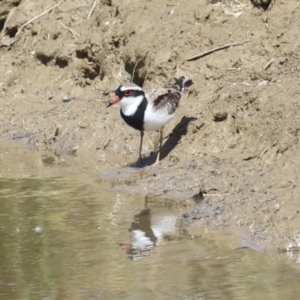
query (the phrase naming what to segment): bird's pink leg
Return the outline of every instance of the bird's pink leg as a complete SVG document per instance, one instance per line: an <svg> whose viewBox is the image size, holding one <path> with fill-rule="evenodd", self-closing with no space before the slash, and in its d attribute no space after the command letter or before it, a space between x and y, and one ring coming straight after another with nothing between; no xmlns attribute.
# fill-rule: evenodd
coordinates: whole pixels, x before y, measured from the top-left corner
<svg viewBox="0 0 300 300"><path fill-rule="evenodd" d="M142 131L144 130L140 131L140 145L139 154L138 163L141 164L142 162L142 155L141 157L142 147L143 141L144 131Z"/></svg>

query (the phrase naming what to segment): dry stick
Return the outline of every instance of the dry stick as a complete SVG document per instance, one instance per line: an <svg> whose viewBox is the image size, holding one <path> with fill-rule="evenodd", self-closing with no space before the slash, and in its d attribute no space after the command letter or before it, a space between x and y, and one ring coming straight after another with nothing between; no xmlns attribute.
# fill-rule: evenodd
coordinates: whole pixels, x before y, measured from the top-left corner
<svg viewBox="0 0 300 300"><path fill-rule="evenodd" d="M267 63L264 67L264 70L266 70L271 66L274 61L275 63L275 59L273 58L268 62Z"/></svg>
<svg viewBox="0 0 300 300"><path fill-rule="evenodd" d="M22 25L17 32L14 37L16 38L19 35L23 28L37 19L46 14L56 7L60 5L62 3L57 3L57 4L48 9L40 14L31 19Z"/></svg>
<svg viewBox="0 0 300 300"><path fill-rule="evenodd" d="M132 83L134 78L136 68L138 64L141 60L141 59L137 61L135 65L132 73L131 80L130 82Z"/></svg>
<svg viewBox="0 0 300 300"><path fill-rule="evenodd" d="M51 7L45 11L31 19L22 25L19 29L15 35L11 40L10 43L6 44L2 43L5 37L1 40L0 47L2 46L11 47L17 42L18 38L18 36L24 27L31 23L42 16L46 14L56 7L62 3L57 3L57 4ZM10 16L9 14L8 19ZM7 18L6 23L8 20Z"/></svg>
<svg viewBox="0 0 300 300"><path fill-rule="evenodd" d="M89 19L95 8L97 3L97 1L94 1L93 5L87 17L87 19Z"/></svg>
<svg viewBox="0 0 300 300"><path fill-rule="evenodd" d="M116 79L122 84L123 84L122 80L117 76L118 75L113 74Z"/></svg>
<svg viewBox="0 0 300 300"><path fill-rule="evenodd" d="M196 60L200 58L215 52L229 48L234 46L243 45L245 43L249 42L249 40L246 40L246 41L230 44L224 45L217 48L212 49L187 59L185 60L190 61Z"/></svg>
<svg viewBox="0 0 300 300"><path fill-rule="evenodd" d="M296 5L290 12L290 14L294 12L300 4L300 2L297 4Z"/></svg>

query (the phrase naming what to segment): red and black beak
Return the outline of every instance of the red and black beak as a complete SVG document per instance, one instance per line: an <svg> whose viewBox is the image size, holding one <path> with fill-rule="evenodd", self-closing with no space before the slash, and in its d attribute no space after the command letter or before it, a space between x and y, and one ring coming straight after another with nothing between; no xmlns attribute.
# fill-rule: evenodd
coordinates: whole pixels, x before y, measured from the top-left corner
<svg viewBox="0 0 300 300"><path fill-rule="evenodd" d="M121 100L118 95L114 95L116 96L111 100L108 102L107 107L113 106L112 105L117 103Z"/></svg>

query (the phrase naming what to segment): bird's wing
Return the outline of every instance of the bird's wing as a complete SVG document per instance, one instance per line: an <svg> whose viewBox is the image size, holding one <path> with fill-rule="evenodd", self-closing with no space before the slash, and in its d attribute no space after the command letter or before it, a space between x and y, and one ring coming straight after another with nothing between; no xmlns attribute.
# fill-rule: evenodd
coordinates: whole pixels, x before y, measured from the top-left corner
<svg viewBox="0 0 300 300"><path fill-rule="evenodd" d="M147 93L150 102L152 102L153 108L155 110L159 110L163 109L168 110L169 114L173 114L178 106L181 97L181 93L177 90L173 88L157 88L159 89L148 90Z"/></svg>

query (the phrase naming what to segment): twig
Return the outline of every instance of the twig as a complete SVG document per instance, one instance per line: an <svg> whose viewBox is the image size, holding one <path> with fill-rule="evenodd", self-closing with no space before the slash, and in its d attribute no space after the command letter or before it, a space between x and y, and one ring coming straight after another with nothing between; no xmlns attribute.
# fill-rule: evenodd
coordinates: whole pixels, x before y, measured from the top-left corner
<svg viewBox="0 0 300 300"><path fill-rule="evenodd" d="M222 50L232 47L240 45L244 45L243 44L251 41L247 40L246 41L240 42L235 43L231 44L224 45L217 48L212 49L202 53L194 56L187 59L185 60L190 61L196 60L212 53Z"/></svg>
<svg viewBox="0 0 300 300"><path fill-rule="evenodd" d="M130 82L132 83L134 79L135 71L137 66L141 60L141 59L137 61L135 65L132 73L131 80Z"/></svg>
<svg viewBox="0 0 300 300"><path fill-rule="evenodd" d="M64 23L60 21L61 25L65 28L70 31L76 41L78 41L77 37L76 36L76 35L79 36L81 35L69 27L64 24Z"/></svg>
<svg viewBox="0 0 300 300"><path fill-rule="evenodd" d="M273 57L269 62L265 65L264 70L267 70L272 64L275 60Z"/></svg>
<svg viewBox="0 0 300 300"><path fill-rule="evenodd" d="M113 74L116 79L122 84L123 84L122 80L117 76L118 75Z"/></svg>
<svg viewBox="0 0 300 300"><path fill-rule="evenodd" d="M290 12L290 14L294 12L300 4L300 2L297 4L296 5Z"/></svg>
<svg viewBox="0 0 300 300"><path fill-rule="evenodd" d="M67 114L75 108L76 107L71 107L71 108L62 113L58 114L61 115L66 115Z"/></svg>
<svg viewBox="0 0 300 300"><path fill-rule="evenodd" d="M62 86L67 83L73 78L76 76L72 76L70 77L66 80L66 81L61 84L61 86Z"/></svg>
<svg viewBox="0 0 300 300"><path fill-rule="evenodd" d="M45 11L31 19L22 25L19 29L15 35L16 38L19 35L23 28L37 19L46 14L56 7L60 5L62 3L57 3L57 4L51 7Z"/></svg>
<svg viewBox="0 0 300 300"><path fill-rule="evenodd" d="M94 1L93 5L87 17L87 19L89 19L95 8L97 3L97 1Z"/></svg>
<svg viewBox="0 0 300 300"><path fill-rule="evenodd" d="M261 153L255 156L259 158L261 159L264 154L270 149L268 148L274 147L277 143L277 138L272 144L267 146L264 150L260 152Z"/></svg>
<svg viewBox="0 0 300 300"><path fill-rule="evenodd" d="M103 150L105 150L110 143L112 139L110 138L103 146Z"/></svg>
<svg viewBox="0 0 300 300"><path fill-rule="evenodd" d="M23 29L23 28L37 19L46 14L62 3L60 2L53 6L48 9L40 14L31 19L22 25L16 33L14 37L10 39L10 42L6 44L3 41L5 37L1 40L0 47L1 48L2 46L10 48L17 42L20 33ZM12 14L10 13L4 25L4 29L6 26L6 24L11 15Z"/></svg>

